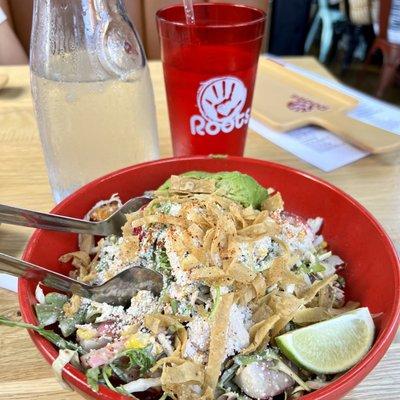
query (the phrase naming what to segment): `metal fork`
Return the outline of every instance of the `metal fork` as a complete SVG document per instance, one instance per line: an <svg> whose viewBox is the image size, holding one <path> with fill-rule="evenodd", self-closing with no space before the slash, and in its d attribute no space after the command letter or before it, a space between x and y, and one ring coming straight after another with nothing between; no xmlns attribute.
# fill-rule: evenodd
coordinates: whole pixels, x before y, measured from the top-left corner
<svg viewBox="0 0 400 400"><path fill-rule="evenodd" d="M151 199L150 197L143 196L132 198L105 220L100 222L93 222L75 218L46 213L39 212L11 206L0 204L0 222L15 225L58 231L78 233L83 233L101 236L107 236L113 234L120 234L122 226L125 224L126 220L125 214L139 210L144 205L148 203Z"/></svg>
<svg viewBox="0 0 400 400"><path fill-rule="evenodd" d="M101 285L95 286L88 285L56 272L20 259L1 253L0 254L0 272L4 272L11 275L36 281L40 281L47 286L61 291L78 295L99 302L103 302L114 305L124 305L128 304L131 298L140 290L148 290L157 295L160 293L163 287L163 279L162 275L150 269L139 266L133 266L121 272L106 282Z"/></svg>

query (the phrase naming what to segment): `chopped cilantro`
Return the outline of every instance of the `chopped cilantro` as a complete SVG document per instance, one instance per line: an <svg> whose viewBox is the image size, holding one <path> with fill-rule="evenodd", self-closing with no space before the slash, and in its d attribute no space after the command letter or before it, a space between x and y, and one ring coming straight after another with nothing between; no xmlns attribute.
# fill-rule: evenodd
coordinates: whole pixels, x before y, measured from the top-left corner
<svg viewBox="0 0 400 400"><path fill-rule="evenodd" d="M137 365L140 369L141 375L145 374L155 363L155 359L150 352L150 348L148 347L142 349L133 349L124 351L120 356L125 356L129 358L129 369Z"/></svg>

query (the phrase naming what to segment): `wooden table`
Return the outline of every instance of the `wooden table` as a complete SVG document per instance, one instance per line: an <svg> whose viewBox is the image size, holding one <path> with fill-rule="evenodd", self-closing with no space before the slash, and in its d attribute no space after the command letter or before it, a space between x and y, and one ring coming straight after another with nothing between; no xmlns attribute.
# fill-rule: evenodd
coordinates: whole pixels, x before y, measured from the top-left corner
<svg viewBox="0 0 400 400"><path fill-rule="evenodd" d="M28 66L20 67L0 67L0 73L7 73L10 78L7 88L0 92L0 203L6 203L43 211L49 211L53 205L38 134L33 114L30 92ZM352 195L371 211L383 225L395 243L396 247L400 250L400 155L372 156L328 174L310 166L250 131L246 151L247 156L274 161L307 171L326 179ZM0 400L22 399L27 400L71 400L80 398L77 394L63 390L52 376L52 370L36 350L25 331L0 326ZM389 400L400 399L400 339L399 334L385 357L368 377L345 398L348 400ZM150 66L156 101L160 140L161 157L171 156L171 148L167 112L161 66L159 62L151 62ZM29 229L2 225L0 229L0 251L19 257L31 233ZM16 294L0 289L0 314L17 318L18 308ZM327 76L330 75L311 57L287 59L296 64Z"/></svg>

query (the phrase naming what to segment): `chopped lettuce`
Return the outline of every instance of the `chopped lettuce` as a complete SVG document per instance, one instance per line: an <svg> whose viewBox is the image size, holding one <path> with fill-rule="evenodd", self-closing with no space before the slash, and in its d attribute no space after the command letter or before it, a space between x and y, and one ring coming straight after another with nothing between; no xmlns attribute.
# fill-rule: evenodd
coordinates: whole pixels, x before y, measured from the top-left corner
<svg viewBox="0 0 400 400"><path fill-rule="evenodd" d="M45 303L51 305L53 305L57 307L62 308L63 306L68 300L69 299L67 295L62 294L55 292L50 292L52 293L48 293L45 297Z"/></svg>
<svg viewBox="0 0 400 400"><path fill-rule="evenodd" d="M99 367L93 367L95 368L90 368L86 370L86 375L87 381L92 390L96 392L99 390L99 382L100 374L101 372Z"/></svg>
<svg viewBox="0 0 400 400"><path fill-rule="evenodd" d="M62 308L60 308L52 304L35 304L35 309L38 320L40 325L42 326L46 326L51 325L58 321L59 319L62 315Z"/></svg>
<svg viewBox="0 0 400 400"><path fill-rule="evenodd" d="M41 326L46 326L51 325L58 321L62 318L63 314L63 308L64 304L68 301L68 297L65 295L53 292L54 293L49 293L45 296L45 300L43 304L35 304L35 309L39 322Z"/></svg>

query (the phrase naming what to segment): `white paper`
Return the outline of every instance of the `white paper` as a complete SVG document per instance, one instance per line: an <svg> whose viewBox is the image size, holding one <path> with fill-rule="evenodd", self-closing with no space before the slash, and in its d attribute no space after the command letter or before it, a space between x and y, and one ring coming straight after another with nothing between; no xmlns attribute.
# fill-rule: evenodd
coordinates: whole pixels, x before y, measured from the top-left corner
<svg viewBox="0 0 400 400"><path fill-rule="evenodd" d="M8 275L0 273L0 288L7 289L12 291L17 292L18 279L15 277Z"/></svg>
<svg viewBox="0 0 400 400"><path fill-rule="evenodd" d="M311 126L283 133L274 130L252 117L249 125L251 129L272 142L307 162L323 170L328 172L358 160L370 154L347 143L337 136L322 128ZM288 63L279 58L272 56L267 57L273 59L287 68L332 88L343 92L357 99L360 104L348 114L353 118L400 135L400 109L387 103L380 101L335 81Z"/></svg>
<svg viewBox="0 0 400 400"><path fill-rule="evenodd" d="M268 127L264 124L252 118L250 121L249 127L260 135L302 159L326 172L330 171L358 160L368 155L368 153L342 141L340 138L323 129L312 127L307 127L295 130L285 133L275 131Z"/></svg>

